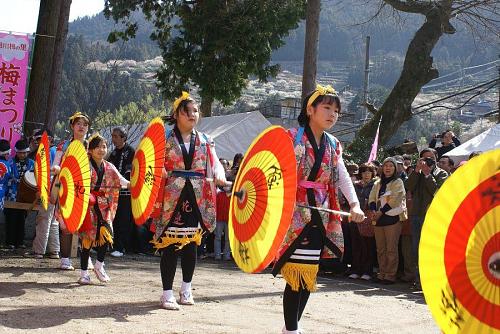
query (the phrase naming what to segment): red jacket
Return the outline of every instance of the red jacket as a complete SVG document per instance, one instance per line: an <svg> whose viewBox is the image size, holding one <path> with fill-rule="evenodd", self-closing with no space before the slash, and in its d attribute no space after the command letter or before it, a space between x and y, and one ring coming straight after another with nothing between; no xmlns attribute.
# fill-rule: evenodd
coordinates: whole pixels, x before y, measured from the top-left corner
<svg viewBox="0 0 500 334"><path fill-rule="evenodd" d="M223 191L219 191L217 195L216 200L216 221L227 222L228 222L229 215L230 201L230 196Z"/></svg>

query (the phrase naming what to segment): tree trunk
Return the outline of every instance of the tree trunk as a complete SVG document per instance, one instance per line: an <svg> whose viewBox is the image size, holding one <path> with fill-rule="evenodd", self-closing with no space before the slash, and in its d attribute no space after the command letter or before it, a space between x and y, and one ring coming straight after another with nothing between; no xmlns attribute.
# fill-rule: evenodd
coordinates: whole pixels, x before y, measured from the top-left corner
<svg viewBox="0 0 500 334"><path fill-rule="evenodd" d="M302 99L303 101L306 95L315 89L317 68L317 59L319 40L319 22L321 6L321 0L307 0L306 19L305 42L302 85Z"/></svg>
<svg viewBox="0 0 500 334"><path fill-rule="evenodd" d="M34 129L42 128L45 123L45 114L47 109L47 105L51 75L55 39L57 32L58 20L60 12L60 8L61 0L41 0L40 4L34 49L33 59L31 67L30 78L26 107L24 131L26 135L31 135Z"/></svg>
<svg viewBox="0 0 500 334"><path fill-rule="evenodd" d="M381 116L383 117L380 129L379 142L381 146L388 141L403 123L412 117L411 105L423 86L433 79L439 76L437 69L433 68L433 60L431 53L437 42L444 33L453 33L449 22L449 18L443 10L437 9L426 15L426 21L416 33L409 45L406 55L402 72L397 82L388 97L380 108L375 116L360 130L351 146L359 145L364 141L364 150L369 151L369 143L362 138L374 138L378 123Z"/></svg>
<svg viewBox="0 0 500 334"><path fill-rule="evenodd" d="M211 110L214 99L213 97L202 97L201 101L200 110L202 116L205 117L211 117L212 115L212 110Z"/></svg>
<svg viewBox="0 0 500 334"><path fill-rule="evenodd" d="M62 0L60 10L58 21L57 33L55 41L52 68L52 74L49 89L49 93L45 118L46 127L52 131L54 131L55 125L57 118L57 109L56 109L59 93L60 84L62 73L65 47L68 30L68 24L71 4L72 0Z"/></svg>

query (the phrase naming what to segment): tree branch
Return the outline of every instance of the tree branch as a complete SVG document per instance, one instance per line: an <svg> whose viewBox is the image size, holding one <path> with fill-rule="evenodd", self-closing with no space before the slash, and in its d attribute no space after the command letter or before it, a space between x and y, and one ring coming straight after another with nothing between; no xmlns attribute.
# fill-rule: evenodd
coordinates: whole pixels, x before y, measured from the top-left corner
<svg viewBox="0 0 500 334"><path fill-rule="evenodd" d="M374 106L374 104L367 102L363 104L365 105L364 106L368 109L368 111L374 115L376 115L378 113L378 109Z"/></svg>
<svg viewBox="0 0 500 334"><path fill-rule="evenodd" d="M424 14L433 8L434 4L430 1L416 1L408 0L410 1L390 0L384 0L384 2L390 5L397 10L406 12L411 13L415 13Z"/></svg>

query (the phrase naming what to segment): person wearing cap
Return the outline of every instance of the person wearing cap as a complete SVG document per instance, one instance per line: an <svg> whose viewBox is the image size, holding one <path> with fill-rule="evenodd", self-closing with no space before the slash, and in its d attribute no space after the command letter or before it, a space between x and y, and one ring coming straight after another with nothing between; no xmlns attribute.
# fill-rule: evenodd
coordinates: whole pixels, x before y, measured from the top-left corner
<svg viewBox="0 0 500 334"><path fill-rule="evenodd" d="M16 155L10 162L10 175L7 188L6 199L10 201L17 201L18 189L20 183L24 175L28 171L33 171L34 167L34 161L26 157L30 151L28 142L24 139L21 139L16 142L15 147ZM5 208L4 211L5 218L6 242L7 246L12 249L17 248L25 248L24 243L24 231L25 221L27 214L26 210L10 208Z"/></svg>
<svg viewBox="0 0 500 334"><path fill-rule="evenodd" d="M181 96L174 101L172 111L166 121L174 127L167 130L164 171L162 184L164 187L160 189L153 214L152 228L155 233L152 243L157 250L161 251L160 269L162 281L163 293L160 299L161 307L168 310L178 310L180 307L173 293L173 285L177 264L178 257L181 257L182 277L182 283L179 293L179 303L183 305L194 305L191 286L196 263L197 247L201 244L202 234L206 231L210 233L215 229L216 215L215 200L216 192L215 185L226 185L225 172L217 156L213 140L205 134L197 131L195 127L199 120L200 115L197 103L191 98L187 92L182 92Z"/></svg>
<svg viewBox="0 0 500 334"><path fill-rule="evenodd" d="M406 173L409 174L407 170L412 164L412 156L408 154L404 154L403 157L403 162Z"/></svg>
<svg viewBox="0 0 500 334"><path fill-rule="evenodd" d="M124 255L125 251L132 252L132 235L137 236L138 233L132 233L136 229L132 213L130 190L126 189L122 189L119 196L117 209L113 224L114 237L113 250L110 255L114 257L120 257ZM119 173L124 176L127 180L130 180L131 170L135 151L127 142L127 131L122 127L115 127L112 131L112 142L115 147L107 159L111 163L115 166ZM136 242L136 247L139 247L140 242ZM137 249L141 251L142 249Z"/></svg>
<svg viewBox="0 0 500 334"><path fill-rule="evenodd" d="M78 140L82 142L87 149L88 145L86 139L85 141L91 123L90 119L85 113L77 112L69 118L69 124L72 131L72 136L69 140L65 140L57 145L56 152L51 171L56 176L59 172L63 156L72 140ZM70 257L71 255L72 241L73 235L68 232L58 208L56 208L55 215L60 227L60 269L65 270L74 270ZM89 259L89 268L93 267L92 261ZM52 189L51 192L58 191L58 189ZM58 184L57 178L53 184Z"/></svg>
<svg viewBox="0 0 500 334"><path fill-rule="evenodd" d="M7 191L8 181L10 177L10 158L11 150L9 141L5 139L0 139L0 210L3 210L4 200Z"/></svg>
<svg viewBox="0 0 500 334"><path fill-rule="evenodd" d="M32 251L26 254L26 256L31 256L40 259L46 254L50 258L59 259L60 244L59 237L59 224L55 217L55 206L49 202L46 211L42 205L37 214L35 222L36 223L35 228L36 230L33 242ZM32 142L32 150L29 155L33 159L35 159L40 142L44 132L47 132L49 143L49 160L50 165L53 165L57 149L55 146L51 146L53 136L51 131L47 129L37 129L33 131Z"/></svg>
<svg viewBox="0 0 500 334"><path fill-rule="evenodd" d="M402 156L401 155L397 155L393 157L396 161L397 165L397 171L396 171L398 175L403 181L403 182L406 181L407 177L407 175L405 171L404 162L404 160Z"/></svg>
<svg viewBox="0 0 500 334"><path fill-rule="evenodd" d="M412 250L416 265L414 289L420 290L421 289L418 265L418 258L420 237L427 210L431 203L437 191L445 181L448 176L447 172L436 166L437 152L431 148L424 148L419 154L419 159L416 164L415 169L409 176L405 183L406 189L411 192L412 200L412 205L409 214L412 231Z"/></svg>
<svg viewBox="0 0 500 334"><path fill-rule="evenodd" d="M393 284L395 283L398 266L398 244L402 227L401 222L407 219L407 214L404 183L399 176L397 172L397 164L396 159L390 157L385 159L382 165L382 175L375 183L370 193L369 200L369 205L370 211L369 216L374 226L374 230L379 268L379 272L375 281L384 284Z"/></svg>
<svg viewBox="0 0 500 334"><path fill-rule="evenodd" d="M52 164L55 157L56 152L56 148L53 144L53 136L52 132L48 129L37 129L33 131L33 134L30 141L30 153L28 154L28 158L35 160L36 154L42 137L44 132L47 132L50 150L49 151L49 156L51 164Z"/></svg>
<svg viewBox="0 0 500 334"><path fill-rule="evenodd" d="M342 148L340 142L326 131L332 128L337 121L341 111L341 102L335 90L330 86L325 87L318 85L316 89L305 97L298 120L300 127L288 129L289 134L294 146L297 168L298 185L296 195L297 204L339 210L338 189L344 194L350 207L351 219L356 222L362 222L364 217L350 177L342 157ZM311 292L316 290L316 282L320 258L342 258L344 244L340 216L313 209L295 206L292 220L284 239L278 250L275 264L272 271L274 277L280 272L286 282L283 295L284 333L299 333L299 323Z"/></svg>

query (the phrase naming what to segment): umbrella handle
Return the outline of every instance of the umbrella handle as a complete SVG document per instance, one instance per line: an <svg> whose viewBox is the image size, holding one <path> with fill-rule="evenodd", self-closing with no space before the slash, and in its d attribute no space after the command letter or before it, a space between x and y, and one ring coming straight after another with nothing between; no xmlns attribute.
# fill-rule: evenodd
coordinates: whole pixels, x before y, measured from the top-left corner
<svg viewBox="0 0 500 334"><path fill-rule="evenodd" d="M322 211L334 214L337 214L342 216L351 217L351 214L348 212L341 211L328 209L324 208L311 206L307 205L297 204L298 207L307 208L313 210Z"/></svg>

